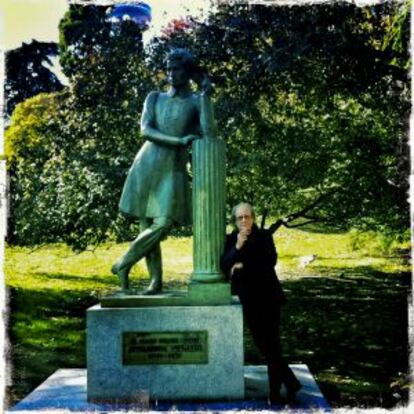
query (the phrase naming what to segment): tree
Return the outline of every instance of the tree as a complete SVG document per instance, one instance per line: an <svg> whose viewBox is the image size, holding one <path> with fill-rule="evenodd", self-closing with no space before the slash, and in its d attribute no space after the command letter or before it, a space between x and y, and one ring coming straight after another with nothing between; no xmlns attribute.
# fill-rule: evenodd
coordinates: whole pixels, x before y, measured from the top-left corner
<svg viewBox="0 0 414 414"><path fill-rule="evenodd" d="M72 5L60 25L61 63L71 85L53 104L51 111L56 116L50 126L56 141L53 147L46 138L45 144L56 151L45 155L38 164L28 155L27 162L38 166L35 171L14 163L15 183L20 186L13 199L14 211L26 214L40 206L39 220L16 225L17 243L35 244L45 240L63 240L79 250L112 236L121 237L129 227L119 218L117 205L126 173L140 144L138 122L143 99L150 90L163 84L162 62L168 48L181 45L192 49L216 82L219 96L216 109L221 136L228 142L228 208L243 199L251 201L262 216L276 219L269 226L274 232L282 225L289 227L317 223L343 228L354 226L398 233L408 227L408 169L407 124L410 107L407 71L409 59L407 47L409 14L406 4L385 3L360 8L348 3L338 3L315 6L271 7L256 5L221 3L205 22L190 19L173 24L143 52L141 29L127 21L115 27L106 22L106 7ZM45 192L29 186L29 174L37 174ZM42 237L45 228L57 230Z"/></svg>
<svg viewBox="0 0 414 414"><path fill-rule="evenodd" d="M151 46L153 67L157 68L166 49L174 45L188 47L194 51L213 76L226 78L226 84L220 86L217 112L222 135L228 143L228 201L231 206L242 199L252 201L264 217L269 216L279 218L270 227L274 232L281 224L288 227L320 222L342 228L352 226L399 231L408 225L408 207L407 198L408 182L407 123L410 105L408 90L408 12L407 6L388 2L362 8L346 3L312 6L272 7L231 3L219 5L206 22L194 22L188 27L179 27L174 32L156 39Z"/></svg>
<svg viewBox="0 0 414 414"><path fill-rule="evenodd" d="M21 47L6 52L6 78L5 83L6 113L10 116L17 103L21 102L28 98L43 92L52 92L61 90L63 87L61 83L54 73L45 65L52 64L51 57L56 56L58 52L56 43L50 42L40 42L33 40L29 44L23 43Z"/></svg>

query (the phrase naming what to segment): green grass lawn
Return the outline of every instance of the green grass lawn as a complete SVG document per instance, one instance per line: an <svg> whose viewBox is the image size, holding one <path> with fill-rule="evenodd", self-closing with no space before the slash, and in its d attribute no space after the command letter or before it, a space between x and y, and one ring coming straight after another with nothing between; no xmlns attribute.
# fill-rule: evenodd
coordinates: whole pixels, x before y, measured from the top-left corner
<svg viewBox="0 0 414 414"><path fill-rule="evenodd" d="M282 317L282 336L285 355L290 363L307 363L332 406L379 406L392 407L407 400L408 384L408 357L407 304L410 285L410 267L406 259L382 254L377 240L370 236L360 238L358 250L352 249L356 242L349 233L332 234L283 229L276 233L275 238L279 254L277 269L288 298ZM117 288L117 280L109 271L111 264L126 248L127 244L107 244L91 251L75 254L65 245L48 245L35 250L13 247L6 248L5 274L9 298L9 317L10 359L13 369L13 385L8 388L10 405L22 398L58 368L85 367L85 309L99 301L99 296ZM190 238L169 238L163 244L163 255L166 289L185 288L192 269L192 244ZM246 364L264 363L251 341L250 333L245 332ZM131 283L140 289L147 284L145 264L140 262L132 271ZM299 257L316 253L317 259L304 269L299 267Z"/></svg>

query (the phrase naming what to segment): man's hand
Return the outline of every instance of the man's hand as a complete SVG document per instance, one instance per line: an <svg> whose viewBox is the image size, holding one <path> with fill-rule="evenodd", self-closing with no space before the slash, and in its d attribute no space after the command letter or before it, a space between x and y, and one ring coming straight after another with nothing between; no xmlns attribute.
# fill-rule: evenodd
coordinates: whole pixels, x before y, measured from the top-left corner
<svg viewBox="0 0 414 414"><path fill-rule="evenodd" d="M197 139L198 139L202 138L198 135L192 134L190 134L186 136L180 141L183 143L184 147L185 146L189 144L193 141Z"/></svg>
<svg viewBox="0 0 414 414"><path fill-rule="evenodd" d="M239 270L243 268L243 263L241 262L236 262L232 267L230 273L230 277L232 277L235 271L235 270Z"/></svg>
<svg viewBox="0 0 414 414"><path fill-rule="evenodd" d="M250 233L251 232L245 229L241 229L237 236L236 249L239 250L242 248L246 241L248 236Z"/></svg>

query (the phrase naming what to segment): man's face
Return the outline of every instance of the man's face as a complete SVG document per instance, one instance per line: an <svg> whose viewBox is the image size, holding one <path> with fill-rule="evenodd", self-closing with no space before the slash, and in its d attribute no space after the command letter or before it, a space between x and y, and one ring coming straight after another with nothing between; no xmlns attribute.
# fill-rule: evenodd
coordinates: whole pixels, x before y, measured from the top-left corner
<svg viewBox="0 0 414 414"><path fill-rule="evenodd" d="M189 76L183 65L181 63L168 61L167 64L167 75L169 83L175 88L185 86L189 81Z"/></svg>
<svg viewBox="0 0 414 414"><path fill-rule="evenodd" d="M236 225L239 231L242 230L247 231L245 232L250 233L251 230L254 222L251 209L248 205L240 205L242 206L238 207L235 213L236 223Z"/></svg>

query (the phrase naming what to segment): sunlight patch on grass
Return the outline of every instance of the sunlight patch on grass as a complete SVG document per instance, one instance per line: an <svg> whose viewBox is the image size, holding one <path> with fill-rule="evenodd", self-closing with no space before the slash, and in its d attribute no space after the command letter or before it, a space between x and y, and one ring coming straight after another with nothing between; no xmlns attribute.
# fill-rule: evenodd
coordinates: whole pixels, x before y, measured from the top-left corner
<svg viewBox="0 0 414 414"><path fill-rule="evenodd" d="M6 247L5 275L7 284L14 287L63 289L84 290L107 290L118 286L118 280L110 271L112 264L127 250L129 243L105 243L95 249L77 254L64 245L58 244L47 245L34 250L21 247ZM277 269L282 279L297 278L312 274L323 274L330 273L334 276L341 272L354 271L359 268L369 267L374 270L396 274L409 270L409 263L398 258L380 257L366 257L363 246L358 250L352 250L352 232L336 234L312 233L299 230L281 228L274 236L279 256ZM170 237L162 242L162 247L165 281L188 282L192 271L192 237ZM144 259L131 269L131 282L146 283L148 278ZM316 254L317 258L304 269L300 267L300 257ZM366 242L370 249L373 241L366 237Z"/></svg>
<svg viewBox="0 0 414 414"><path fill-rule="evenodd" d="M361 394L364 392L378 392L382 391L386 389L386 385L379 384L356 379L325 371L317 375L317 380L320 381L334 383L341 386L341 392L347 392L352 393L356 395Z"/></svg>

